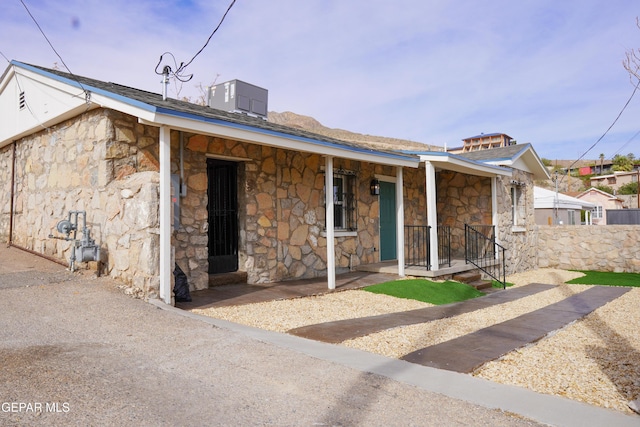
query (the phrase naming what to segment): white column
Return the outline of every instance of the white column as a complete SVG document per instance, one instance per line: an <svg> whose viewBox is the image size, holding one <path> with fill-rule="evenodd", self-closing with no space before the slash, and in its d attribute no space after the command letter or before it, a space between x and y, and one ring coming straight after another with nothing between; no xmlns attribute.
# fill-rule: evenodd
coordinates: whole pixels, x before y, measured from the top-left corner
<svg viewBox="0 0 640 427"><path fill-rule="evenodd" d="M499 236L499 226L498 221L499 217L498 212L497 189L497 177L491 177L491 189L492 199L491 203L492 209L492 224L495 228L495 235L496 243L501 244ZM499 256L498 251L495 251L495 256L497 260Z"/></svg>
<svg viewBox="0 0 640 427"><path fill-rule="evenodd" d="M170 129L165 126L160 127L159 142L159 163L160 185L159 215L160 227L159 269L160 289L160 298L167 304L172 304L172 294L171 285L172 281L171 250L171 192L170 169Z"/></svg>
<svg viewBox="0 0 640 427"><path fill-rule="evenodd" d="M333 179L333 156L325 156L325 202L326 210L325 214L326 218L327 261L327 273L328 289L335 290L335 264L334 219Z"/></svg>
<svg viewBox="0 0 640 427"><path fill-rule="evenodd" d="M425 160L426 190L427 212L427 223L431 228L429 236L430 252L430 259L431 269L434 271L439 270L438 248L437 221L437 208L436 189L435 168L431 162Z"/></svg>
<svg viewBox="0 0 640 427"><path fill-rule="evenodd" d="M396 233L397 237L396 242L397 249L398 275L404 277L405 275L404 267L405 265L405 256L404 225L404 209L403 186L403 167L397 167L396 180L396 219L397 229Z"/></svg>

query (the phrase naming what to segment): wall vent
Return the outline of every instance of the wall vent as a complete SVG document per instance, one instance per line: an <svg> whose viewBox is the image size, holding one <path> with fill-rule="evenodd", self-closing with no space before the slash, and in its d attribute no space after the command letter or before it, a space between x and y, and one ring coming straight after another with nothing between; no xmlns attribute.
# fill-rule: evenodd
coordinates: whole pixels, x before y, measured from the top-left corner
<svg viewBox="0 0 640 427"><path fill-rule="evenodd" d="M213 86L208 89L207 104L209 107L231 112L238 112L266 119L268 112L268 90L259 87L239 80L232 80L227 82L218 84Z"/></svg>
<svg viewBox="0 0 640 427"><path fill-rule="evenodd" d="M21 110L25 109L26 105L25 92L23 91L19 93L19 110Z"/></svg>

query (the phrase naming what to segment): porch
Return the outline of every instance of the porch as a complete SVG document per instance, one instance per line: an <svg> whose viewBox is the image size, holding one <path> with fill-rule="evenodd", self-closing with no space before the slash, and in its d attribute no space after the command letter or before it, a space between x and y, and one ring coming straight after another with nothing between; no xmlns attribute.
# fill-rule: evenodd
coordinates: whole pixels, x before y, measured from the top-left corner
<svg viewBox="0 0 640 427"><path fill-rule="evenodd" d="M463 247L456 248L452 247L452 227L439 225L436 233L432 233L432 226L404 225L404 266L403 273L400 272L398 259L388 260L375 263L359 265L356 270L369 272L382 273L439 279L450 279L455 275L479 269L485 276L498 281L504 284L506 274L505 255L506 249L496 242L495 226L489 225L474 225L464 224ZM437 251L432 251L432 234L437 234ZM435 269L432 263L438 263Z"/></svg>

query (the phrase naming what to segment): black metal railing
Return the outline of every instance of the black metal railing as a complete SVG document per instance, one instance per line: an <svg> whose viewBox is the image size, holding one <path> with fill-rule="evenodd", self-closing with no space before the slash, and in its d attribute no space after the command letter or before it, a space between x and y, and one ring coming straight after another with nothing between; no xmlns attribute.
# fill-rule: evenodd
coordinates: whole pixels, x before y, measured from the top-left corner
<svg viewBox="0 0 640 427"><path fill-rule="evenodd" d="M405 266L410 267L426 267L428 271L432 269L430 262L431 256L430 237L431 227L424 225L405 225ZM451 266L451 231L449 226L437 226L438 238L438 261L440 266L444 265Z"/></svg>
<svg viewBox="0 0 640 427"><path fill-rule="evenodd" d="M450 226L439 225L437 228L438 232L438 258L440 266L446 265L451 268L451 230Z"/></svg>
<svg viewBox="0 0 640 427"><path fill-rule="evenodd" d="M465 224L465 262L473 264L489 276L502 284L503 288L506 288L506 279L505 248L495 241L495 229L493 226L481 225L471 225Z"/></svg>
<svg viewBox="0 0 640 427"><path fill-rule="evenodd" d="M430 260L430 245L429 238L431 226L423 226L405 225L405 266L412 267L425 267L429 270L431 269Z"/></svg>

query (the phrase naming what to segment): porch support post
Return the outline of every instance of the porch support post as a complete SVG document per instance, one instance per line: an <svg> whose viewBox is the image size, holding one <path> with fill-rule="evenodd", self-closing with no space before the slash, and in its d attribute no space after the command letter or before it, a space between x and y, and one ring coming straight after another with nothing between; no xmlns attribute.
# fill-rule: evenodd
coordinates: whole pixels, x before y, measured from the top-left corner
<svg viewBox="0 0 640 427"><path fill-rule="evenodd" d="M405 277L405 252L404 229L404 208L403 185L403 168L398 165L396 175L396 213L396 223L397 227L396 236L398 271L398 276Z"/></svg>
<svg viewBox="0 0 640 427"><path fill-rule="evenodd" d="M166 126L161 126L159 134L159 164L160 186L159 215L160 228L159 245L159 260L160 298L167 304L172 305L171 282L172 282L171 253L171 191L170 168L170 129Z"/></svg>
<svg viewBox="0 0 640 427"><path fill-rule="evenodd" d="M426 187L427 217L427 225L431 227L429 235L430 254L430 258L429 262L433 271L439 270L438 245L438 235L437 206L436 189L435 168L430 161L425 161Z"/></svg>
<svg viewBox="0 0 640 427"><path fill-rule="evenodd" d="M333 182L333 157L328 155L325 158L325 203L326 229L327 251L327 259L326 263L327 267L327 273L328 289L332 290L335 289L335 268L334 215Z"/></svg>

